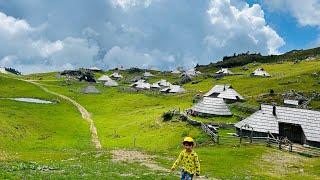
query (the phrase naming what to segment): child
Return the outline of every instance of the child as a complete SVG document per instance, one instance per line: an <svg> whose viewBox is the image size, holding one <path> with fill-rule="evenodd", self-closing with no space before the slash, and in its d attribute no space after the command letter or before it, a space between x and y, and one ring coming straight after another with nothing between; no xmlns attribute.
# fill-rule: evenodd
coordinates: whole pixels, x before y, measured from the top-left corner
<svg viewBox="0 0 320 180"><path fill-rule="evenodd" d="M180 164L182 168L181 175L181 180L192 180L192 179L194 175L199 176L200 172L200 165L199 161L198 156L192 149L194 145L194 140L190 137L186 137L183 141L184 150L182 150L177 159L173 165L171 169L173 172Z"/></svg>

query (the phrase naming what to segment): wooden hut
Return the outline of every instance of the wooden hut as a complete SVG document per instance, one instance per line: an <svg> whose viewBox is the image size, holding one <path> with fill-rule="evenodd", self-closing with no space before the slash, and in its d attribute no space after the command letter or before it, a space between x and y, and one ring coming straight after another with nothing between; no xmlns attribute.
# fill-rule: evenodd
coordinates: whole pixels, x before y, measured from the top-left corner
<svg viewBox="0 0 320 180"><path fill-rule="evenodd" d="M255 70L252 74L252 76L267 77L271 77L271 75L266 71L262 68L259 68Z"/></svg>
<svg viewBox="0 0 320 180"><path fill-rule="evenodd" d="M113 80L108 80L110 81L106 81L104 84L104 86L110 87L114 87L118 86L118 83L117 82Z"/></svg>
<svg viewBox="0 0 320 180"><path fill-rule="evenodd" d="M123 76L117 72L116 72L112 74L111 73L110 77L115 79L118 80L123 78Z"/></svg>
<svg viewBox="0 0 320 180"><path fill-rule="evenodd" d="M215 85L210 91L205 94L204 93L204 97L215 97L220 98L224 100L228 103L232 103L237 101L241 101L245 100L243 96L242 96L229 85Z"/></svg>
<svg viewBox="0 0 320 180"><path fill-rule="evenodd" d="M100 89L99 91L95 86L90 85L88 86L82 90L83 93L88 94L96 94L100 93Z"/></svg>
<svg viewBox="0 0 320 180"><path fill-rule="evenodd" d="M277 137L287 137L291 141L295 143L306 144L311 146L320 147L320 112L318 111L302 109L286 107L275 106L267 105L261 105L261 109L253 114L247 118L235 124L239 136L242 129L243 135L247 135L251 134L251 129L246 128L241 128L246 124L253 128L253 136L258 137L267 137L269 132Z"/></svg>
<svg viewBox="0 0 320 180"><path fill-rule="evenodd" d="M145 77L154 77L154 75L153 74L149 72L146 72L142 75Z"/></svg>
<svg viewBox="0 0 320 180"><path fill-rule="evenodd" d="M225 102L220 98L204 97L202 101L198 103L194 106L192 108L192 113L197 115L204 116L231 116L232 114Z"/></svg>
<svg viewBox="0 0 320 180"><path fill-rule="evenodd" d="M235 73L231 72L228 68L223 68L216 72L216 74L218 74L231 75Z"/></svg>
<svg viewBox="0 0 320 180"><path fill-rule="evenodd" d="M105 75L103 75L97 79L97 81L104 82L112 80L109 76Z"/></svg>
<svg viewBox="0 0 320 180"><path fill-rule="evenodd" d="M161 90L161 92L166 93L184 93L185 91L185 89L178 85L172 85L169 87L165 88Z"/></svg>

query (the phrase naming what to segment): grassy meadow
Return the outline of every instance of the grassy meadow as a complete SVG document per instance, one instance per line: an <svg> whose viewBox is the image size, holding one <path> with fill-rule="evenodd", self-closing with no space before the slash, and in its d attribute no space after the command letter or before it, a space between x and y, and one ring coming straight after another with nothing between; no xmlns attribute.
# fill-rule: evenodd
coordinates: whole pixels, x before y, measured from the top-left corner
<svg viewBox="0 0 320 180"><path fill-rule="evenodd" d="M250 73L259 67L249 63L250 70L244 71L239 67L230 70L241 75L229 76L216 80L204 74L194 79L194 83L188 83L184 85L187 93L177 95L146 91L135 92L128 90L128 80L142 73L129 73L125 71L120 72L126 79L120 81L120 86L109 88L99 84L94 85L102 92L98 94L84 94L80 92L89 83L65 80L64 78L56 79L56 73L35 74L19 77L25 79L34 80L50 90L67 96L75 100L87 109L92 115L103 148L100 152L95 151L90 141L89 125L82 119L80 114L72 104L58 97L46 93L36 86L20 80L12 79L18 77L0 75L0 98L16 97L31 97L49 100L57 103L44 105L18 102L5 99L0 99L0 178L18 179L25 178L48 178L58 179L62 178L87 179L97 177L107 179L178 179L173 174L155 171L137 163L121 163L112 161L110 150L117 149L137 150L157 157L153 159L168 170L181 149L180 141L183 137L189 135L195 138L198 143L196 149L201 161L202 174L211 178L230 179L320 179L320 158L309 158L295 154L284 152L261 145L239 145L237 141L218 145L211 143L209 137L199 129L178 120L163 122L161 116L164 112L175 109L183 110L192 107L194 95L203 94L217 84L230 84L242 95L246 98L244 105L259 107L258 95L269 93L271 88L277 93L283 93L293 90L299 91L309 94L315 91L320 91L320 77L313 77L312 73L320 71L320 60L305 61L295 64L291 62L264 64L260 65L271 74L271 78L250 77ZM241 112L235 105L230 108L235 115L231 117L220 117L206 118L194 117L197 121L224 123L233 123L250 114ZM171 82L179 81L179 76L168 73L154 72L157 76L147 81L152 83L163 78ZM315 99L310 105L316 109L320 110L320 102ZM220 131L221 136L234 132L234 128Z"/></svg>

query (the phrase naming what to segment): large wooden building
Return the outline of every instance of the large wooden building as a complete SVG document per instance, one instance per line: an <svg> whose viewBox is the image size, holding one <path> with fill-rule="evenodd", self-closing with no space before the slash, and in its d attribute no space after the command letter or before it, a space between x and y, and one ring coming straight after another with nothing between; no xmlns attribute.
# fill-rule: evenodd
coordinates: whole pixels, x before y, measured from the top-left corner
<svg viewBox="0 0 320 180"><path fill-rule="evenodd" d="M277 137L287 137L291 141L295 143L304 144L317 147L320 147L320 112L318 111L303 109L284 107L275 106L267 105L261 105L261 109L253 114L247 118L235 124L236 129L239 136L242 128L242 134L247 135L251 134L252 129L248 128L243 128L246 124L253 128L253 136L258 137L266 137L270 133Z"/></svg>

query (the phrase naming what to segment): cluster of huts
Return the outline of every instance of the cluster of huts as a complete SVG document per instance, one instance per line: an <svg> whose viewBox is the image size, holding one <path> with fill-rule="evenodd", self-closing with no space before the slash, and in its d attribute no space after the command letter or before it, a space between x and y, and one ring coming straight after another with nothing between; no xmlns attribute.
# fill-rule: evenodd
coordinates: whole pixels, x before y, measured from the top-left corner
<svg viewBox="0 0 320 180"><path fill-rule="evenodd" d="M238 135L261 137L268 137L270 134L275 137L287 137L291 142L309 145L311 146L320 147L320 112L318 111L296 108L308 100L297 93L288 93L283 95L285 107L273 105L266 105L262 104L259 110L248 117L239 122L234 125ZM221 85L215 85L213 88L203 95L203 99L197 103L190 109L188 110L188 114L200 116L232 116L232 113L229 108L228 104L236 102L240 102L246 99L241 95L230 85L223 84ZM178 93L186 91L180 86L171 84L171 83L163 79L151 84L140 78L136 78L130 87L140 90L158 90L165 93ZM118 86L117 80L123 78L119 73L115 72L109 76L105 75L101 76L97 81L104 83L105 86ZM201 73L194 70L190 70L183 72L175 69L171 74L181 74L181 76L195 76ZM257 68L252 74L252 76L267 77L271 75L262 68ZM84 89L83 93L99 93L100 91L91 85ZM216 74L232 75L233 73L225 67L216 72ZM155 76L151 73L146 71L142 76L146 78ZM93 71L97 71L99 69L92 69Z"/></svg>
<svg viewBox="0 0 320 180"><path fill-rule="evenodd" d="M136 77L131 81L134 82L128 86L134 88L137 90L159 90L160 92L167 93L181 93L185 92L185 89L178 85L174 85L167 81L163 79L154 83L150 84L151 83L146 82L146 80L141 77ZM119 85L117 81L122 79L123 77L122 75L117 72L114 72L114 73L110 75L110 77L107 75L103 75L97 79L97 81L104 84L104 86L111 87L115 87ZM84 89L83 90L84 93L100 93L100 92L95 86L91 85L90 85ZM149 72L145 72L143 75L144 78L148 78L156 76Z"/></svg>
<svg viewBox="0 0 320 180"><path fill-rule="evenodd" d="M263 77L271 77L271 76L266 70L262 68L259 68L257 69L251 73L252 76ZM223 75L221 76L230 75L234 75L234 73L227 68L222 68L216 72L216 75ZM246 71L247 70L249 70L249 67L245 66L242 69Z"/></svg>
<svg viewBox="0 0 320 180"><path fill-rule="evenodd" d="M181 93L185 92L185 89L178 85L174 85L167 81L162 79L162 80L156 82L152 84L151 84L147 82L143 79L141 79L134 83L129 86L139 90L160 90L160 92L167 93Z"/></svg>
<svg viewBox="0 0 320 180"><path fill-rule="evenodd" d="M298 143L318 147L320 147L320 112L312 110L295 108L296 107L284 107L272 105L266 105L262 104L259 110L243 120L235 124L235 126L238 135L258 137L268 137L271 133L271 136L280 138L287 137L291 142ZM203 99L188 110L188 113L192 115L205 116L231 116L232 114L227 104L246 100L238 92L229 85L216 85L208 92L203 95ZM285 97L291 96L289 94Z"/></svg>

